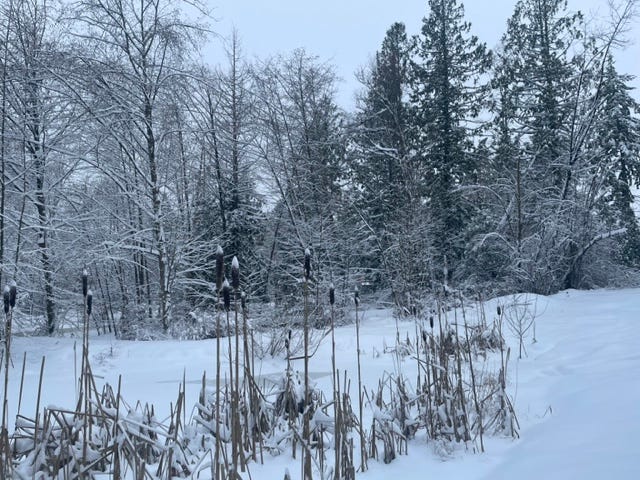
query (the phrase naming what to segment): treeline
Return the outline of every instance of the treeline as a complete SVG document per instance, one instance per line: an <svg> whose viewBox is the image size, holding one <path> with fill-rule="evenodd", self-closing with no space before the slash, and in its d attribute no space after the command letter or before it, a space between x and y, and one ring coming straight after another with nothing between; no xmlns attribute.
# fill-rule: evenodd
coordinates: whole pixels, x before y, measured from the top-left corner
<svg viewBox="0 0 640 480"><path fill-rule="evenodd" d="M638 105L629 92L629 77L616 71L613 54L633 18L633 0L612 12L613 24L593 32L579 13L569 12L563 0L519 0L498 49L492 52L474 35L458 0L429 0L421 31L411 36L399 22L390 27L372 63L362 74L363 90L355 112L344 112L336 103L337 78L332 66L304 51L248 62L235 35L226 42L227 57L215 68L203 64L198 49L211 34L206 26L193 21L193 1L187 16L170 0L83 0L61 5L42 0L3 0L0 24L0 179L0 285L15 278L25 293L19 305L42 318L47 332L54 333L60 318L77 309L76 279L84 267L90 271L98 314L125 329L147 321L168 332L176 320L216 300L214 266L217 245L242 263L243 288L253 300L284 305L299 294L304 249L310 248L314 259L312 277L318 292L332 281L338 289L360 285L409 310L422 294L455 288L475 292L550 291L608 285L623 281L640 263L640 237L630 188L640 180Z"/></svg>

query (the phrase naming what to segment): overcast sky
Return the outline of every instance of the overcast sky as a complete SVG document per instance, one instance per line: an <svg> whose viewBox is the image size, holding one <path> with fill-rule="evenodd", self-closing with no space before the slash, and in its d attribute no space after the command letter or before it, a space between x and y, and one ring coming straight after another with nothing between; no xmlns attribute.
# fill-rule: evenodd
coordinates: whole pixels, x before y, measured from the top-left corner
<svg viewBox="0 0 640 480"><path fill-rule="evenodd" d="M339 86L338 101L343 107L352 108L355 91L360 87L353 74L368 61L379 47L389 26L396 21L404 22L410 35L419 32L422 19L427 13L427 0L207 0L212 9L213 16L218 20L211 26L219 35L228 36L235 26L238 31L244 53L248 58L257 57L263 58L279 53L286 53L300 47L335 65L337 73L343 80ZM466 18L472 23L472 32L493 49L506 29L506 21L511 16L516 0L465 0ZM635 19L632 29L627 36L633 41L625 50L616 53L619 72L640 77L640 19ZM569 9L582 10L587 19L603 24L609 19L608 0L569 0ZM222 51L213 45L205 50L206 62L214 64L222 61ZM640 90L640 79L636 78L633 85ZM640 100L640 91L634 91L634 97Z"/></svg>

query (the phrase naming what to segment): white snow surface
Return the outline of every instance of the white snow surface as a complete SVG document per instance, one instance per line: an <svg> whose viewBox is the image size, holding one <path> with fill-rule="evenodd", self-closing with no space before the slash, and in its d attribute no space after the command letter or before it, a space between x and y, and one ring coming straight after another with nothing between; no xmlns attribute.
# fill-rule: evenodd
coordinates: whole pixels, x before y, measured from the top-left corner
<svg viewBox="0 0 640 480"><path fill-rule="evenodd" d="M517 340L506 334L512 348L508 392L513 396L520 426L520 439L489 437L485 440L485 454L477 454L459 447L442 454L442 450L421 438L409 442L409 455L399 457L388 465L370 459L368 473L355 475L361 479L380 480L397 477L404 480L428 478L470 479L565 480L640 479L640 290L567 291L550 297L537 297L536 344L529 335L526 340L527 357L517 359ZM93 371L100 381L116 386L122 374L122 395L131 406L137 401L154 403L157 419L165 418L177 396L179 383L185 378L188 411L196 403L203 373L207 372L208 385L214 385L215 359L215 340L140 342L122 341L103 335L91 337L90 351ZM9 390L10 419L15 418L23 356L26 352L25 384L21 409L24 415L32 417L35 409L41 358L46 357L41 406L55 405L73 408L76 396L74 356L80 369L81 341L73 338L17 337L13 340ZM411 380L415 361L407 359L398 363L395 356L385 352L385 346L394 346L397 324L390 311L361 308L361 352L363 383L371 390L385 371L396 372L401 369ZM355 325L336 328L337 367L349 371L352 393L357 380ZM293 480L300 478L300 464L287 453L266 458L265 465L250 465L252 479L281 479L288 467ZM310 361L313 381L328 393L331 386L331 339L328 335ZM261 364L259 377L276 381L284 371L285 359L267 357ZM400 338L416 331L414 321L399 321ZM486 302L485 309L489 319L493 318L497 303L506 304L510 300L503 298ZM295 366L301 371L303 367L300 359ZM369 407L367 414L370 418L374 413Z"/></svg>

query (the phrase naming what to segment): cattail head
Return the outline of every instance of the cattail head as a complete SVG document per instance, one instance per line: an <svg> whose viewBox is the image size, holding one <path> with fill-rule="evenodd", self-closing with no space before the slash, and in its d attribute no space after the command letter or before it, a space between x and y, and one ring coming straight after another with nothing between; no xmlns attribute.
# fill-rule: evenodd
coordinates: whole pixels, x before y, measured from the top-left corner
<svg viewBox="0 0 640 480"><path fill-rule="evenodd" d="M10 281L10 307L13 308L15 307L17 294L17 285L15 280Z"/></svg>
<svg viewBox="0 0 640 480"><path fill-rule="evenodd" d="M238 260L236 256L234 256L232 261L231 272L231 284L232 288L236 291L238 291L240 286L240 281L239 264Z"/></svg>
<svg viewBox="0 0 640 480"><path fill-rule="evenodd" d="M10 307L10 290L9 286L5 286L3 292L3 296L4 310L5 314L8 314Z"/></svg>
<svg viewBox="0 0 640 480"><path fill-rule="evenodd" d="M427 342L427 334L425 330L421 330L423 331L421 332L423 341L426 345Z"/></svg>
<svg viewBox="0 0 640 480"><path fill-rule="evenodd" d="M220 292L223 287L224 277L224 253L222 247L218 245L216 252L216 291Z"/></svg>
<svg viewBox="0 0 640 480"><path fill-rule="evenodd" d="M88 292L88 271L85 269L83 269L82 274L82 291L83 297L86 297Z"/></svg>
<svg viewBox="0 0 640 480"><path fill-rule="evenodd" d="M354 300L356 307L358 307L360 302L359 291L358 287L356 286L354 290Z"/></svg>
<svg viewBox="0 0 640 480"><path fill-rule="evenodd" d="M335 284L331 283L329 289L329 301L332 306L335 304L335 290L334 285Z"/></svg>
<svg viewBox="0 0 640 480"><path fill-rule="evenodd" d="M501 305L497 305L497 315L500 316L502 315L502 309Z"/></svg>
<svg viewBox="0 0 640 480"><path fill-rule="evenodd" d="M92 301L93 295L91 290L88 290L87 292L86 299L86 303L87 315L91 315L92 311Z"/></svg>
<svg viewBox="0 0 640 480"><path fill-rule="evenodd" d="M434 318L432 314L429 318L429 320L430 328L433 329L434 327Z"/></svg>
<svg viewBox="0 0 640 480"><path fill-rule="evenodd" d="M309 280L311 276L311 253L309 248L306 248L304 254L304 276L305 280Z"/></svg>
<svg viewBox="0 0 640 480"><path fill-rule="evenodd" d="M229 282L225 279L222 285L222 290L224 306L225 310L229 311L230 309L230 287Z"/></svg>

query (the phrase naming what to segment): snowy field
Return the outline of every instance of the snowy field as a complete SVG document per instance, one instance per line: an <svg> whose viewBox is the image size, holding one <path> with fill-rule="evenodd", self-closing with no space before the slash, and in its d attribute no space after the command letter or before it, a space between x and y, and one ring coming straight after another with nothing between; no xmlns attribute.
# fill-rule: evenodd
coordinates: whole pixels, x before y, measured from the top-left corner
<svg viewBox="0 0 640 480"><path fill-rule="evenodd" d="M536 344L528 334L525 344L528 356L518 361L518 342L505 327L507 340L512 349L508 390L514 401L521 428L520 439L488 437L485 442L486 454L475 454L460 447L444 455L419 438L409 443L409 456L401 456L389 465L370 460L368 472L358 478L377 480L399 477L406 479L439 478L464 479L594 479L640 479L640 449L637 438L640 433L640 289L587 291L566 291L550 297L537 297ZM183 376L186 380L186 404L189 409L196 403L203 373L212 378L215 371L215 341L186 341L138 342L120 341L108 336L91 337L90 353L94 375L101 381L116 385L122 374L122 394L129 404L137 401L154 403L159 419L168 414ZM41 358L46 357L41 406L53 405L74 408L76 393L75 368L80 368L81 339L15 337L12 346L13 368L10 372L9 399L13 417L17 404L23 356L26 352L25 382L21 410L26 416L34 416ZM383 372L404 372L410 379L415 367L413 360L400 358L389 351L396 339L396 322L387 310L364 309L361 326L361 352L363 383L370 389L375 388ZM339 369L348 370L353 390L357 376L355 326L347 326L336 329L337 364ZM264 465L250 465L253 479L282 479L287 467L293 479L300 478L300 462L292 460L289 452L267 459ZM313 379L326 393L331 391L331 338L327 335L309 363ZM285 367L285 359L266 357L260 365L259 377L267 382L281 378ZM398 324L401 338L415 331L415 321L403 321ZM497 299L485 304L488 320L495 315Z"/></svg>

